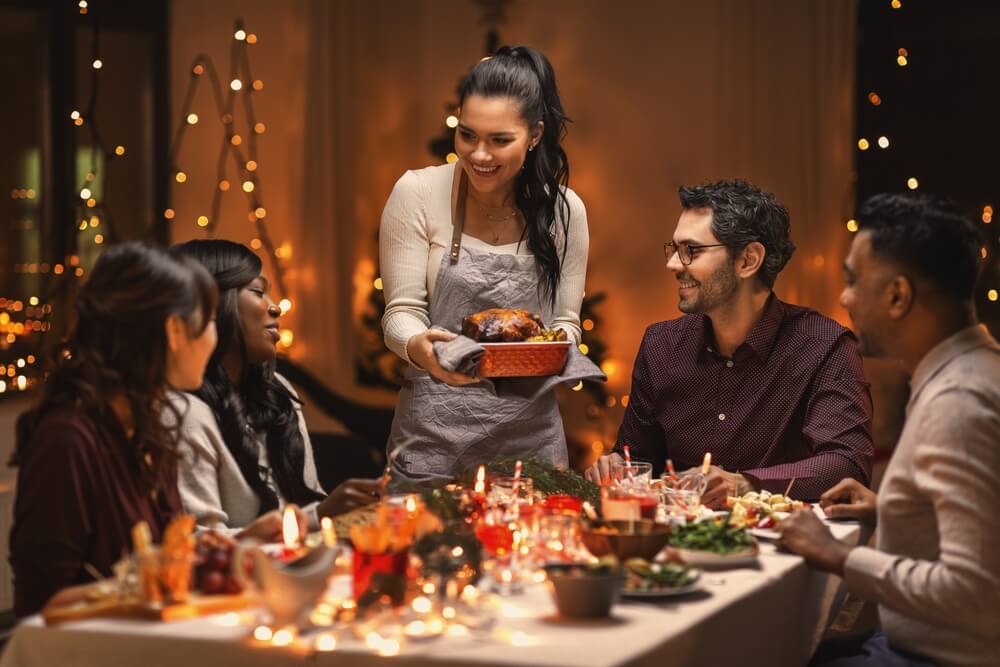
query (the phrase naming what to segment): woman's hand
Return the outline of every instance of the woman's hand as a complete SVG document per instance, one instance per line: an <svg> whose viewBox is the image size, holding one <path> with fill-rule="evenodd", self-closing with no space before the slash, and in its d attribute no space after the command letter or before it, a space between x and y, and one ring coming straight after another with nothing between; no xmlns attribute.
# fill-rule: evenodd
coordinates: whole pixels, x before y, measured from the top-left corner
<svg viewBox="0 0 1000 667"><path fill-rule="evenodd" d="M433 343L439 341L450 341L457 337L455 333L439 329L429 329L411 337L406 346L407 354L411 362L420 368L427 371L430 375L450 385L460 386L477 383L479 379L459 373L446 371L440 366L433 348Z"/></svg>
<svg viewBox="0 0 1000 667"><path fill-rule="evenodd" d="M276 542L282 539L282 526L284 510L272 510L260 516L236 535L237 539L254 538L267 542ZM295 511L299 529L299 535L304 536L308 533L309 523L307 515L294 504L286 505Z"/></svg>
<svg viewBox="0 0 1000 667"><path fill-rule="evenodd" d="M820 499L820 506L828 517L855 519L872 526L876 525L877 517L877 494L853 478L845 478L823 494Z"/></svg>
<svg viewBox="0 0 1000 667"><path fill-rule="evenodd" d="M320 502L317 508L317 514L321 517L339 515L356 508L374 503L381 497L383 490L379 479L349 479L337 486L326 499Z"/></svg>

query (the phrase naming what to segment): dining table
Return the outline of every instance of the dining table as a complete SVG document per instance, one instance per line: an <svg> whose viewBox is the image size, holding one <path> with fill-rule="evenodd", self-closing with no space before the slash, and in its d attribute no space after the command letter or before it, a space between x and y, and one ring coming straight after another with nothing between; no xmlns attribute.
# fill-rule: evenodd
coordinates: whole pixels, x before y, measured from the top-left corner
<svg viewBox="0 0 1000 667"><path fill-rule="evenodd" d="M585 620L561 619L545 583L531 583L518 593L494 598L495 619L474 630L455 626L439 637L375 645L347 629L298 634L286 642L262 641L254 635L265 613L260 608L167 622L109 618L81 620L49 628L39 616L28 617L17 626L3 650L0 667L187 667L223 665L274 667L306 665L436 665L480 667L521 665L539 667L669 666L805 666L837 611L844 594L840 578L810 568L801 557L783 551L771 541L761 540L757 561L736 568L704 570L696 590L684 596L636 599L621 597L608 618ZM841 541L853 546L865 537L857 523L827 521L832 533ZM350 575L337 575L330 588L349 591Z"/></svg>

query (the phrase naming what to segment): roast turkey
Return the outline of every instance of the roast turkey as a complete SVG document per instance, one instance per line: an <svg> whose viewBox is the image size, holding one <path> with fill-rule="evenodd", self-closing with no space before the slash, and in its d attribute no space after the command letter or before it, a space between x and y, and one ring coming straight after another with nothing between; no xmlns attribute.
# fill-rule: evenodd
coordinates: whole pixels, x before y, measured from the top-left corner
<svg viewBox="0 0 1000 667"><path fill-rule="evenodd" d="M486 310L467 316L462 322L462 334L478 342L520 342L542 334L544 326L539 315L530 312L522 309L509 309L495 308Z"/></svg>

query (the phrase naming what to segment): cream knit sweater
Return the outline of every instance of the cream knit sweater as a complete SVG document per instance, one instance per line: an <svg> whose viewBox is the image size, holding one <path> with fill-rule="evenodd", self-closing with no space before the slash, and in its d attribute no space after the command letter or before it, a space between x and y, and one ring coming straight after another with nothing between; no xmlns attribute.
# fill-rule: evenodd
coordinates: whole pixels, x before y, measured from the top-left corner
<svg viewBox="0 0 1000 667"><path fill-rule="evenodd" d="M440 265L453 235L451 216L452 185L456 167L455 163L406 172L397 182L386 204L382 215L379 240L381 273L387 306L382 322L386 346L407 361L406 345L411 337L430 327L429 306ZM589 242L586 210L582 201L572 190L566 189L570 212L568 242L552 321L545 325L564 329L571 339L578 342L580 338L580 309L583 297ZM496 254L531 254L524 243L494 246L469 235L463 235L463 246ZM562 226L557 224L556 247L561 249L563 244Z"/></svg>

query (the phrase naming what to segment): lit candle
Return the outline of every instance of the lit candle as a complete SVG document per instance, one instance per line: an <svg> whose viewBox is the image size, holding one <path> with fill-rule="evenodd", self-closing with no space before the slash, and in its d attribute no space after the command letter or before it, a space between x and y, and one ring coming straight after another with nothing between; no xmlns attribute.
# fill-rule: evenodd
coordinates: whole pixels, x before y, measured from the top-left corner
<svg viewBox="0 0 1000 667"><path fill-rule="evenodd" d="M334 548L337 543L337 539L332 520L330 517L323 517L321 520L321 530L324 543L328 548Z"/></svg>
<svg viewBox="0 0 1000 667"><path fill-rule="evenodd" d="M705 475L709 474L712 458L711 452L706 452L703 462L702 467L702 474Z"/></svg>
<svg viewBox="0 0 1000 667"><path fill-rule="evenodd" d="M283 548L280 557L282 561L294 560L298 557L300 542L298 519L295 509L291 506L286 506L283 512L282 523L282 534Z"/></svg>
<svg viewBox="0 0 1000 667"><path fill-rule="evenodd" d="M485 496L485 478L486 470L485 465L479 465L476 476L476 481L474 487L474 493L477 497L481 497Z"/></svg>

